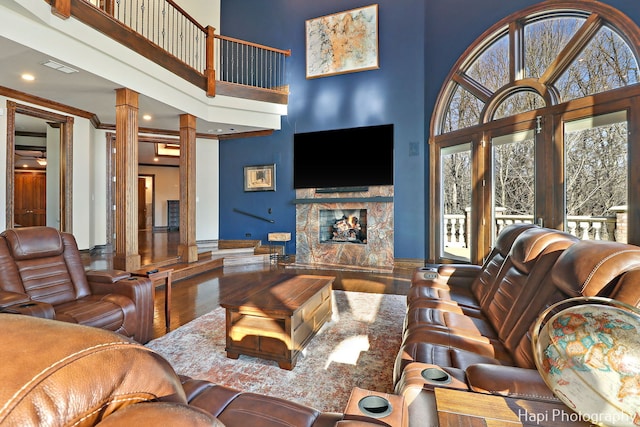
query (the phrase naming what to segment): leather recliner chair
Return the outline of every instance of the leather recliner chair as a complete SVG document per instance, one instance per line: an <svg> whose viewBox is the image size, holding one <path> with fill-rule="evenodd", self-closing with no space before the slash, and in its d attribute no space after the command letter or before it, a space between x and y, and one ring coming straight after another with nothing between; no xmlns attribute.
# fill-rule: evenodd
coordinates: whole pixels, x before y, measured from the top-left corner
<svg viewBox="0 0 640 427"><path fill-rule="evenodd" d="M559 402L536 370L531 336L536 320L543 310L558 302L575 297L606 297L636 306L640 303L640 289L637 285L640 275L640 247L619 242L578 240L557 230L529 227L512 240L509 248L499 236L497 246L502 246L502 262L499 268L479 268L473 281L466 266L463 274L456 274L457 267L448 266L419 269L414 276L412 286L416 288L408 293L413 297L408 303L403 342L397 356L394 377L397 381L395 391L404 397L408 405L410 424L434 419L436 408L435 388L443 387L528 400ZM421 374L426 367L447 373L451 383L439 384L426 380Z"/></svg>
<svg viewBox="0 0 640 427"><path fill-rule="evenodd" d="M111 330L144 344L152 338L153 329L154 286L149 279L142 277L131 277L130 273L118 270L92 271L86 272L74 236L50 227L25 227L5 230L0 236L0 311L10 312L80 324Z"/></svg>
<svg viewBox="0 0 640 427"><path fill-rule="evenodd" d="M4 361L0 374L0 426L137 426L175 426L280 427L284 426L307 427L361 427L382 425L375 419L350 419L341 413L323 412L288 400L255 393L244 392L205 381L178 376L165 359L152 350L110 331L32 317L0 313L0 327L3 331L3 344L0 348L0 360Z"/></svg>

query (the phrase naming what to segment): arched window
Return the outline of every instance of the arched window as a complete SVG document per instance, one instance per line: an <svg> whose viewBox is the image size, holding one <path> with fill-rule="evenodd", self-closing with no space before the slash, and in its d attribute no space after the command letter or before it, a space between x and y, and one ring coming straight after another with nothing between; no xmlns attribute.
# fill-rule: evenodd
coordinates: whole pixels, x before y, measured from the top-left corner
<svg viewBox="0 0 640 427"><path fill-rule="evenodd" d="M583 239L607 239L640 244L640 223L626 218L640 218L640 196L630 191L629 182L640 182L640 172L628 167L630 158L638 158L640 148L633 144L635 127L627 124L640 122L640 108L632 100L640 94L638 70L640 31L630 19L614 8L598 2L560 1L542 3L509 16L489 29L469 47L450 72L440 91L431 123L430 152L433 159L430 173L433 186L431 224L432 237L431 259L482 262L501 228L513 222L530 222L568 231Z"/></svg>

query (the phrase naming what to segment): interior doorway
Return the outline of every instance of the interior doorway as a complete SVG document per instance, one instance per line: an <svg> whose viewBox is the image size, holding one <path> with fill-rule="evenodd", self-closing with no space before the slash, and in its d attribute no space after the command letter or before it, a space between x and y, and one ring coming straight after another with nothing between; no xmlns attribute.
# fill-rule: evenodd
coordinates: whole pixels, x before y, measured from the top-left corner
<svg viewBox="0 0 640 427"><path fill-rule="evenodd" d="M162 137L154 135L138 135L139 150L138 157L138 179L137 186L138 194L136 206L138 213L136 222L139 240L145 238L150 245L154 240L154 234L159 234L161 238L166 238L167 227L163 225L166 209L167 189L174 190L173 186L179 189L179 176L165 177L164 170L179 170L179 157L157 154L158 144L176 143L177 139ZM115 146L115 133L109 131L106 135L106 150L107 168L106 172L107 198L110 202L107 207L107 240L106 247L108 251L113 251L115 242L115 178L114 150ZM141 253L143 266L148 254ZM147 211L141 215L143 203ZM143 192L143 186L141 178L145 178L145 187ZM143 200L142 193L146 193ZM144 229L141 225L145 221ZM172 194L172 198L177 198Z"/></svg>
<svg viewBox="0 0 640 427"><path fill-rule="evenodd" d="M26 171L16 170L14 177L15 188L14 209L14 227L44 226L47 225L46 216L47 211L46 206L46 185L47 187L46 173L39 171Z"/></svg>
<svg viewBox="0 0 640 427"><path fill-rule="evenodd" d="M155 219L154 204L155 196L155 175L141 174L138 177L138 230L146 230L153 231L153 226Z"/></svg>
<svg viewBox="0 0 640 427"><path fill-rule="evenodd" d="M6 192L6 228L37 225L46 225L68 232L72 232L72 169L71 165L73 118L13 102L7 100L7 149L6 172L7 187Z"/></svg>

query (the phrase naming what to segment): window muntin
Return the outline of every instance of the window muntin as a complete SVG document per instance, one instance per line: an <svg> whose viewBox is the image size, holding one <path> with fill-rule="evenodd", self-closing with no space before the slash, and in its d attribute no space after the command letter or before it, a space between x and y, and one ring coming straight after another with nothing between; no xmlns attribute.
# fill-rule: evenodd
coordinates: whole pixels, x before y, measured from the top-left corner
<svg viewBox="0 0 640 427"><path fill-rule="evenodd" d="M639 82L638 63L633 50L617 32L606 23L590 39L576 60L565 70L561 69L557 81L541 81L551 66L558 66L556 61L565 48L571 48L573 43L581 43L573 38L587 21L583 16L590 15L585 11L576 11L572 14L562 9L555 17L553 11L532 18L524 17L518 21L530 22L524 26L523 52L516 52L515 57L524 57L524 69L521 74L526 78L539 80L540 85L559 95L558 103L610 90ZM456 84L448 86L449 96L445 95L442 99L448 99L447 104L438 107L443 113L437 115L445 119L438 125L437 135L478 125L473 119L479 115L477 110L497 96L501 96L499 89L514 85L522 85L525 92L528 88L526 80L509 81L510 69L516 70L514 78L521 75L519 65L510 63L509 47L511 34L504 35L504 26L478 45L487 47L481 54L469 61L462 61L461 68L457 72L468 76L491 94L488 100L480 100ZM498 117L503 117L521 112L517 109L503 109Z"/></svg>

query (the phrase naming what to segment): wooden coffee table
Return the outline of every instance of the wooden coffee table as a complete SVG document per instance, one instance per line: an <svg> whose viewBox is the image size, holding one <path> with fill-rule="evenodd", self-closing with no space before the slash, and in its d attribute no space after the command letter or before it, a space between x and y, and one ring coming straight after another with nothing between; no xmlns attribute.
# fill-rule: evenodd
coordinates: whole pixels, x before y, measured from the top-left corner
<svg viewBox="0 0 640 427"><path fill-rule="evenodd" d="M278 274L256 282L242 282L231 292L221 298L220 305L226 309L226 347L227 357L237 359L242 354L277 361L281 369L293 369L300 353L324 323L332 317L332 298L331 294L334 277L329 276Z"/></svg>

